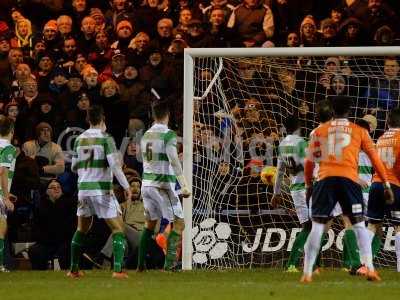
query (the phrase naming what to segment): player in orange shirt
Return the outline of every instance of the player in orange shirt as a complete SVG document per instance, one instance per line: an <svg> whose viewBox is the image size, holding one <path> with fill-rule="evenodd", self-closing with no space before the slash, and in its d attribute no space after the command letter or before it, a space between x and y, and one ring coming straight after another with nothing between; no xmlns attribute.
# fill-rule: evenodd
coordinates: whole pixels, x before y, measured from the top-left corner
<svg viewBox="0 0 400 300"><path fill-rule="evenodd" d="M368 269L367 276L368 280L380 280L379 276L375 270L372 261L371 245L368 241L368 234L364 219L363 200L361 187L358 183L358 159L360 150L364 151L369 157L374 168L385 183L385 193L389 199L394 199L385 169L377 153L367 130L351 122L347 118L349 114L352 102L349 97L336 97L331 100L335 116L334 119L322 124L312 131L310 138L308 156L305 165L305 182L307 190L312 191L312 229L305 246L304 272L300 282L308 283L312 281L312 270L314 262L320 248L321 239L325 225L331 219L331 213L337 202L339 202L344 215L348 217L353 225L353 229L356 234L362 260ZM319 164L318 180L313 189L312 185L313 171L313 161ZM306 194L310 196L310 191Z"/></svg>
<svg viewBox="0 0 400 300"><path fill-rule="evenodd" d="M377 148L379 155L385 166L389 181L393 190L395 197L394 203L390 204L385 204L384 189L384 184L378 172L374 174L370 191L369 196L367 216L369 223L368 225L370 242L371 242L376 232L380 230L382 226L383 219L386 213L387 219L392 222L395 228L395 248L397 260L397 271L400 272L400 109L396 108L390 112L388 120L389 129L377 140Z"/></svg>

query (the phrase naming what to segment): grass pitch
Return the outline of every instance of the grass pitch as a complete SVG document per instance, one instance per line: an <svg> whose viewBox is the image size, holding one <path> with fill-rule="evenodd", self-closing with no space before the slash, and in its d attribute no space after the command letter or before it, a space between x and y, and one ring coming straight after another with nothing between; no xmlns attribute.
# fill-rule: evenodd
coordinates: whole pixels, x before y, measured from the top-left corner
<svg viewBox="0 0 400 300"><path fill-rule="evenodd" d="M132 299L150 299L167 300L188 299L215 299L219 300L226 299L232 300L237 299L253 300L258 299L290 299L303 300L321 299L326 300L332 299L339 300L373 299L384 300L400 298L400 274L387 270L380 271L383 281L378 283L367 282L364 278L350 276L345 272L337 270L324 270L322 274L314 278L314 282L306 286L298 282L300 274L288 274L279 270L265 269L257 270L200 271L173 273L164 273L155 271L143 273L129 272L130 278L126 280L119 280L111 279L111 272L101 271L87 271L85 277L80 279L68 279L63 272L14 272L6 274L0 272L0 299L4 300L21 299L37 300L76 299L82 300L89 299L125 300Z"/></svg>

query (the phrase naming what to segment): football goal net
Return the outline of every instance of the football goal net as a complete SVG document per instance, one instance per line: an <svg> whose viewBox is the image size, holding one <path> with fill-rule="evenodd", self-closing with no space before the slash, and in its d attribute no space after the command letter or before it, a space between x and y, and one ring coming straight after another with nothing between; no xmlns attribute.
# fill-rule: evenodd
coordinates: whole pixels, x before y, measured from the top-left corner
<svg viewBox="0 0 400 300"><path fill-rule="evenodd" d="M293 115L298 116L305 138L318 124L315 113L316 103L335 95L345 95L354 99L351 119L356 120L368 114L376 118L376 128L372 136L375 140L385 130L387 111L399 105L400 82L399 65L395 55L400 55L400 47L350 47L346 48L288 48L228 49L185 49L184 120L184 173L192 189L192 198L183 201L186 224L183 247L183 269L201 268L284 267L296 236L301 230L290 195L288 175L284 177L282 185L284 201L279 208L273 209L270 205L273 187L263 182L260 174L265 166L276 166L278 143L285 135L284 120ZM342 240L344 232L340 221L336 221L328 233L328 238L323 247L322 262L324 266L341 266L343 245ZM383 229L381 250L376 260L379 266L395 266L394 228L387 223Z"/></svg>

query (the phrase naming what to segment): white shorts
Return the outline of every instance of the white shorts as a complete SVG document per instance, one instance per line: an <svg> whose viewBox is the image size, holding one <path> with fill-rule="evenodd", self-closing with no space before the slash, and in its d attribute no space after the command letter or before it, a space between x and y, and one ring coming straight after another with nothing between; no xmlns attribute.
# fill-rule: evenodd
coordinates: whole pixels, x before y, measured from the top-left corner
<svg viewBox="0 0 400 300"><path fill-rule="evenodd" d="M305 198L306 198L305 191L294 191L296 192L291 192L291 194L300 224L302 224L309 220L310 220L311 213L312 199L310 199L310 205L308 208ZM331 213L331 217L336 217L342 215L342 210L340 205L338 201Z"/></svg>
<svg viewBox="0 0 400 300"><path fill-rule="evenodd" d="M310 215L309 208L306 202L306 195L305 190L302 190L298 191L291 191L291 196L293 200L295 209L299 220L300 224L302 224L310 220Z"/></svg>
<svg viewBox="0 0 400 300"><path fill-rule="evenodd" d="M79 197L77 212L77 216L88 217L95 215L99 218L108 219L115 218L121 215L121 210L118 202L114 194L106 194L108 195L88 196Z"/></svg>
<svg viewBox="0 0 400 300"><path fill-rule="evenodd" d="M183 213L182 206L179 199L176 194L172 190L162 189L155 187L148 186L144 186L141 190L143 199L143 203L145 212L145 216L147 220L158 220L164 218L171 222L175 220L175 218L179 218L183 219Z"/></svg>
<svg viewBox="0 0 400 300"><path fill-rule="evenodd" d="M332 218L333 217L336 217L341 215L343 214L342 209L339 203L340 202L337 202L334 208L331 213Z"/></svg>

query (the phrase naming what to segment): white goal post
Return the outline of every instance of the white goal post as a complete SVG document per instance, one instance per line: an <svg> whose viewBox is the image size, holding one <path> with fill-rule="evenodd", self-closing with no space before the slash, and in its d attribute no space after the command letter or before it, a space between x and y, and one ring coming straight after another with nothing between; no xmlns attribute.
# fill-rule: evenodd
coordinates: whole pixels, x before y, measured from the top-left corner
<svg viewBox="0 0 400 300"><path fill-rule="evenodd" d="M247 59L258 58L265 59L303 57L354 57L354 61L357 62L356 57L394 57L400 55L400 47L394 46L392 47L314 47L292 48L186 48L184 54L184 115L183 138L183 167L184 175L191 190L193 185L193 148L194 144L193 131L198 120L194 120L194 102L209 99L209 106L213 105L213 100L221 98L220 107L227 113L227 109L223 109L226 101L223 87L217 85L226 84L230 90L236 90L235 82L227 72L222 84L220 76L225 67L223 59ZM191 270L194 264L193 259L193 236L194 231L192 198L182 200L186 226L183 235L182 268L186 270ZM213 76L205 82L201 81L201 87L199 87L200 82L197 77L196 60L205 65L200 68L207 70L209 62L208 58L213 59L213 69L209 73ZM271 67L264 67L264 62L256 63L263 67L261 71L255 67L255 72L259 72L258 80L271 71ZM274 105L267 109L269 114L278 123L278 112L274 111ZM217 268L235 266L224 262L217 262L212 265ZM256 88L252 83L247 86L243 85L236 93L240 93L245 89L251 90ZM312 75L314 71L310 69L306 75ZM215 98L209 97L209 93L215 93ZM209 226L203 222L199 228ZM364 75L360 72L356 79ZM251 256L250 260L259 259ZM288 109L282 103L283 109ZM225 244L220 247L230 247ZM211 188L204 185L204 189ZM281 260L281 256L270 256L277 257ZM365 73L366 78L370 73ZM276 65L272 68L280 68ZM258 229L255 235L259 234ZM233 142L232 147L236 147ZM249 208L249 213L253 212ZM206 201L214 201L209 199Z"/></svg>

